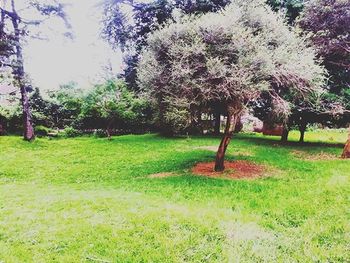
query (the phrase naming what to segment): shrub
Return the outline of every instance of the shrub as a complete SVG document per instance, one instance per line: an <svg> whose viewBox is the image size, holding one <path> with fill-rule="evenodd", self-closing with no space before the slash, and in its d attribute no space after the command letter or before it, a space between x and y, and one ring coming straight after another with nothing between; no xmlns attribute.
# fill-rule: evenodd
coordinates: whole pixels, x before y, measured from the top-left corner
<svg viewBox="0 0 350 263"><path fill-rule="evenodd" d="M102 138L107 137L106 131L101 129L96 129L93 134L95 136L93 137Z"/></svg>
<svg viewBox="0 0 350 263"><path fill-rule="evenodd" d="M42 125L39 125L35 127L35 134L40 137L41 136L47 136L50 131L50 128L46 127Z"/></svg>
<svg viewBox="0 0 350 263"><path fill-rule="evenodd" d="M66 137L70 138L75 137L81 136L83 134L78 130L77 130L72 127L66 127L63 132L63 136Z"/></svg>

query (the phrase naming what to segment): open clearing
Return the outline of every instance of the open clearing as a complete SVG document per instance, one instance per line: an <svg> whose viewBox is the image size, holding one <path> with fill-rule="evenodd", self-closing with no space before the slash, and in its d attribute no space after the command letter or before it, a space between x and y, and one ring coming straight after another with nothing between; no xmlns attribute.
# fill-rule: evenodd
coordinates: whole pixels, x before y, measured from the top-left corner
<svg viewBox="0 0 350 263"><path fill-rule="evenodd" d="M270 175L250 180L231 180L192 175L191 169L196 163L214 161L215 153L208 146L218 146L219 137L165 138L155 135L132 135L115 137L111 140L86 137L71 139L40 139L28 144L18 137L0 137L0 262L237 262L345 262L349 260L350 228L350 161L336 158L310 159L302 156L339 156L342 150L341 146L348 134L335 131L307 132L305 140L314 142L300 145L294 141L285 145L279 143L278 138L242 134L235 137L229 147L227 159L245 161L272 168ZM298 133L292 133L292 139L297 140ZM238 154L249 151L249 155Z"/></svg>

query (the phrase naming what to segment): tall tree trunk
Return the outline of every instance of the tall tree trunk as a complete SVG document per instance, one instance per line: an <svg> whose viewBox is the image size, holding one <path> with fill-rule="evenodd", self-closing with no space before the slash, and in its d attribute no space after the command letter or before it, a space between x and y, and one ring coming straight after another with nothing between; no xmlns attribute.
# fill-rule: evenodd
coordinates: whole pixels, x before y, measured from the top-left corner
<svg viewBox="0 0 350 263"><path fill-rule="evenodd" d="M342 154L342 158L350 158L350 126L349 128L349 132L348 139L346 143Z"/></svg>
<svg viewBox="0 0 350 263"><path fill-rule="evenodd" d="M242 108L241 104L239 104L234 107L228 107L228 114L224 134L219 146L216 156L216 158L214 170L218 172L223 171L225 168L224 164L225 156L226 151L231 139L238 120L239 119Z"/></svg>
<svg viewBox="0 0 350 263"><path fill-rule="evenodd" d="M283 127L283 129L281 139L282 142L287 142L288 140L289 133L289 129L287 125L285 124Z"/></svg>
<svg viewBox="0 0 350 263"><path fill-rule="evenodd" d="M15 34L14 35L14 43L16 51L16 64L13 69L15 79L20 88L23 117L24 139L30 141L35 139L34 129L32 123L32 117L30 108L29 99L28 93L25 81L25 75L23 61L23 54L21 45L20 41L21 33L19 28L19 24L20 19L15 10L14 0L11 0L12 8L11 19Z"/></svg>

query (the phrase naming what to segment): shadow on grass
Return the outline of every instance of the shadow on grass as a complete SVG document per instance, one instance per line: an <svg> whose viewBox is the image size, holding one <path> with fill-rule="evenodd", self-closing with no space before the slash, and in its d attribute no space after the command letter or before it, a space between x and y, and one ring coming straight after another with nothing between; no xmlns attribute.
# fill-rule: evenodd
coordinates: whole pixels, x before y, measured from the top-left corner
<svg viewBox="0 0 350 263"><path fill-rule="evenodd" d="M290 141L284 142L280 141L278 137L256 137L251 135L247 135L241 134L234 137L237 139L247 141L254 143L258 145L265 145L272 146L274 145L292 147L315 147L319 148L323 147L336 148L343 148L345 144L339 143L315 142L306 142Z"/></svg>

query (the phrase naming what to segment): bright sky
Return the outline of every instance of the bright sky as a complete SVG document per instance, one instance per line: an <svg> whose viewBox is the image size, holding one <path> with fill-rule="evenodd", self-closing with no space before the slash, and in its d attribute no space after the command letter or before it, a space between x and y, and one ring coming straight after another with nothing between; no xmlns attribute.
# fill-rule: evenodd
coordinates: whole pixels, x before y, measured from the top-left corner
<svg viewBox="0 0 350 263"><path fill-rule="evenodd" d="M103 78L104 74L103 68L110 63L114 73L121 72L122 66L122 59L121 52L112 51L110 47L99 37L102 11L98 4L102 0L64 0L68 5L66 11L74 33L75 38L72 40L62 37L62 32L56 32L61 29L57 20L53 20L46 25L52 30L44 29L49 38L48 42L45 40L31 39L25 47L25 64L26 70L30 75L34 83L33 84L43 90L51 90L56 88L61 84L71 81L77 82L81 88L86 88L99 81Z"/></svg>

